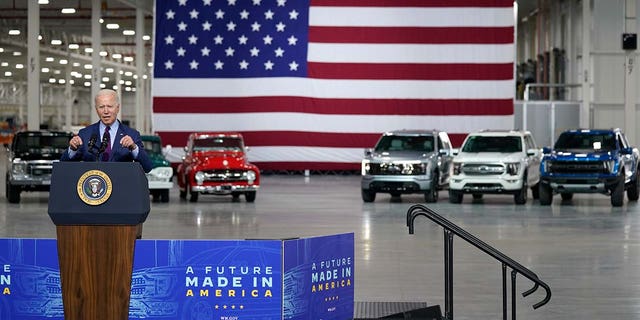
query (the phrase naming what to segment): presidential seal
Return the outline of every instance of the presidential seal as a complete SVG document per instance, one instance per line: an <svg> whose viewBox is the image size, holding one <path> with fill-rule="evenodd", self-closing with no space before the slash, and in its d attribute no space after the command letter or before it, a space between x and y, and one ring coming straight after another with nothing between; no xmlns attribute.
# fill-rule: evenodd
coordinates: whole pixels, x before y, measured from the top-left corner
<svg viewBox="0 0 640 320"><path fill-rule="evenodd" d="M77 192L82 201L89 205L100 205L108 200L112 191L112 184L110 178L103 172L99 170L91 170L84 173L79 179L77 183Z"/></svg>

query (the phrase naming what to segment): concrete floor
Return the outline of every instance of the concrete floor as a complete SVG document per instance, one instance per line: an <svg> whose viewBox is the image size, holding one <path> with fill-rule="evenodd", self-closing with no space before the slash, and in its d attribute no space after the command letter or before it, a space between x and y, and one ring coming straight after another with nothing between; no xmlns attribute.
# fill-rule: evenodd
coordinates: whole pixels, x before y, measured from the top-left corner
<svg viewBox="0 0 640 320"><path fill-rule="evenodd" d="M280 238L353 232L355 236L356 267L355 290L356 301L396 301L438 303L444 311L443 258L443 231L424 216L417 220L415 234L409 236L405 221L407 209L413 204L423 202L423 196L403 196L400 202L394 201L387 195L380 194L374 203L363 203L360 197L360 176L303 176L265 175L255 203L232 202L231 197L201 196L197 204L179 200L177 189L171 190L170 203L153 203L143 234L144 239L217 239ZM601 195L576 195L572 201L562 202L557 195L552 206L542 208L537 201L530 200L525 206L515 206L511 196L488 196L475 203L467 195L461 205L449 204L447 192L441 192L439 202L428 206L533 271L550 286L553 294L550 303L534 311L531 306L545 297L542 289L525 299L519 294L530 288L531 283L523 277L518 277L517 314L518 319L617 319L640 319L640 208L638 203L627 203L621 208L612 208L608 197ZM457 238L454 243L454 319L500 319L502 315L501 264ZM21 204L9 204L3 196L0 202L0 237L41 238L55 238L55 228L47 214L48 192L23 193ZM4 182L0 189L4 195Z"/></svg>

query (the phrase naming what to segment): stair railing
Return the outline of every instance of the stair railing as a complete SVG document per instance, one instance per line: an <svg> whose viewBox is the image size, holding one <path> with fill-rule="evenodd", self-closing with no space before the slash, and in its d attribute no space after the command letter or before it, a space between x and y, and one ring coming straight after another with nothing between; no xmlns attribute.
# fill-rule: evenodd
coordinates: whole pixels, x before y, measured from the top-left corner
<svg viewBox="0 0 640 320"><path fill-rule="evenodd" d="M445 311L444 318L447 320L453 320L453 237L456 235L464 240L502 263L503 310L503 319L507 320L508 307L507 288L507 268L511 268L511 291L512 319L516 320L516 275L520 274L534 283L532 288L522 293L523 298L535 292L539 287L543 287L546 292L544 299L537 303L533 304L533 309L537 309L550 301L551 295L550 287L544 282L532 271L466 231L438 214L434 211L422 205L414 205L407 211L407 226L409 229L409 234L414 234L414 220L419 216L424 216L441 226L444 230L444 257Z"/></svg>

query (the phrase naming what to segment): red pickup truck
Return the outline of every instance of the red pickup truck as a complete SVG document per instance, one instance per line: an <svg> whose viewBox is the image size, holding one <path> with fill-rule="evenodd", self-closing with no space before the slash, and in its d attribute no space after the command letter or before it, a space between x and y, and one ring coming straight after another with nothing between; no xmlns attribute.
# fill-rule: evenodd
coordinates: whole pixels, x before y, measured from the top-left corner
<svg viewBox="0 0 640 320"><path fill-rule="evenodd" d="M255 202L256 193L260 183L260 173L258 167L248 162L246 155L247 147L245 147L243 138L240 133L219 132L199 132L190 134L185 149L185 155L182 162L177 169L177 176L180 198L185 200L188 194L190 202L197 202L200 194L231 195L236 202L243 193L247 202Z"/></svg>

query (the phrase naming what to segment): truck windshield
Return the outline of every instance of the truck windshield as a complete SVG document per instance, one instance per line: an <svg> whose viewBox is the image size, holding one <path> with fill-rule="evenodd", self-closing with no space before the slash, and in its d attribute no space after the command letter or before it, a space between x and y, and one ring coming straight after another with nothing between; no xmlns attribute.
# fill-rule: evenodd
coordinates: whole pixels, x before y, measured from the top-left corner
<svg viewBox="0 0 640 320"><path fill-rule="evenodd" d="M35 135L31 136L27 135L20 135L16 137L15 146L15 152L20 153L58 153L64 151L69 145L70 136L63 135L59 136L43 136Z"/></svg>
<svg viewBox="0 0 640 320"><path fill-rule="evenodd" d="M217 138L198 139L194 140L194 144L193 149L195 151L242 151L242 140L238 138L224 137L215 137Z"/></svg>
<svg viewBox="0 0 640 320"><path fill-rule="evenodd" d="M566 132L561 134L554 147L556 149L578 149L611 151L616 149L616 141L614 133L600 133L574 132Z"/></svg>
<svg viewBox="0 0 640 320"><path fill-rule="evenodd" d="M522 152L522 145L520 137L516 136L470 136L467 140L462 149L463 152L498 152L505 153Z"/></svg>
<svg viewBox="0 0 640 320"><path fill-rule="evenodd" d="M399 136L395 135L393 136L383 136L377 144L375 148L375 152L394 151L407 151L430 152L434 151L434 136Z"/></svg>

